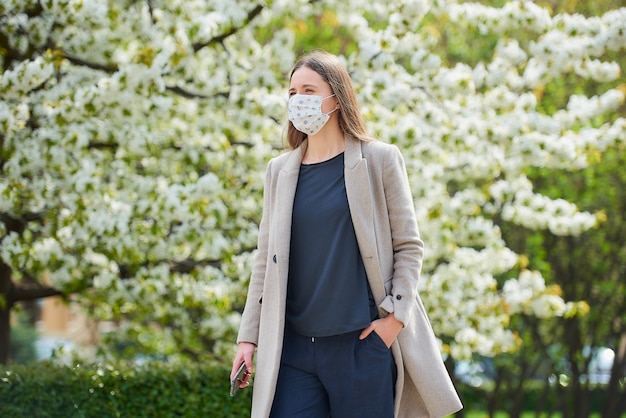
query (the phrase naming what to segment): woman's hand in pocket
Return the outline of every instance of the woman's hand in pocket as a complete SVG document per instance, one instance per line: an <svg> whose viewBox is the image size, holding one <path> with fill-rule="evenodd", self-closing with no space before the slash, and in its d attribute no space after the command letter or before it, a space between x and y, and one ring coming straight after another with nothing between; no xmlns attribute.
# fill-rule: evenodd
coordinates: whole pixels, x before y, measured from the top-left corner
<svg viewBox="0 0 626 418"><path fill-rule="evenodd" d="M384 318L373 320L370 325L361 332L359 339L364 340L372 332L376 332L381 338L389 349L397 337L400 331L403 327L403 323L395 318L394 314L392 312Z"/></svg>

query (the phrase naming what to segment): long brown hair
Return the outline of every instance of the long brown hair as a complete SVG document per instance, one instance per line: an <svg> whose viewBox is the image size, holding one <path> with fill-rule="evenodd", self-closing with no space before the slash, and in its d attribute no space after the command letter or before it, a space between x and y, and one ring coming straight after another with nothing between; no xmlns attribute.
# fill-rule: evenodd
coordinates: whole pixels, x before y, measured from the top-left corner
<svg viewBox="0 0 626 418"><path fill-rule="evenodd" d="M354 88L349 73L338 57L323 50L316 50L301 57L295 65L290 74L290 79L297 70L302 67L307 67L316 72L329 84L332 92L338 100L339 106L338 115L340 129L347 135L362 141L372 141L373 139L366 133L364 120L360 111ZM288 121L287 140L289 148L294 149L301 145L307 135L297 130L292 123Z"/></svg>

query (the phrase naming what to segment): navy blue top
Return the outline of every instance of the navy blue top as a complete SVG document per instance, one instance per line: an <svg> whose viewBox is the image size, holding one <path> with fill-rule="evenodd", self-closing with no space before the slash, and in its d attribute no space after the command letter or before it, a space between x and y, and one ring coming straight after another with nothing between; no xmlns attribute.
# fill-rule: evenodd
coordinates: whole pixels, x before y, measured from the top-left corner
<svg viewBox="0 0 626 418"><path fill-rule="evenodd" d="M370 324L370 292L349 209L344 178L344 155L342 153L331 159L317 164L301 165L293 208L286 314L287 322L298 334L319 337L336 335L364 328Z"/></svg>

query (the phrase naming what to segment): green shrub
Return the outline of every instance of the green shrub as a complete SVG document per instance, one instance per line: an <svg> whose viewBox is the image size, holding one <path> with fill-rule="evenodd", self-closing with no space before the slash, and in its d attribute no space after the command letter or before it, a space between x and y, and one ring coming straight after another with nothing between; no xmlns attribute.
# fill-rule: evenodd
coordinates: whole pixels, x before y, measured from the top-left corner
<svg viewBox="0 0 626 418"><path fill-rule="evenodd" d="M233 399L229 395L229 367L215 364L186 364L148 363L142 366L126 365L82 365L73 367L44 362L26 365L14 365L5 369L0 378L0 417L102 417L250 417L251 390L242 390Z"/></svg>
<svg viewBox="0 0 626 418"><path fill-rule="evenodd" d="M24 323L20 322L11 329L11 338L10 345L11 361L15 363L25 364L37 360L37 355L35 347L35 341L37 340L38 336L37 332L35 328Z"/></svg>

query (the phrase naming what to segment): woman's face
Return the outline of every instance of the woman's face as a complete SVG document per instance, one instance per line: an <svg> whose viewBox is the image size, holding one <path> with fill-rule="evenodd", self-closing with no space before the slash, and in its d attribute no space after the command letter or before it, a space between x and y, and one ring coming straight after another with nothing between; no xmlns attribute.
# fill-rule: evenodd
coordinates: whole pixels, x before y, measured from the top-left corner
<svg viewBox="0 0 626 418"><path fill-rule="evenodd" d="M320 74L306 66L303 66L294 72L291 78L289 90L289 98L295 94L312 95L321 96L325 98L333 94L330 85L326 82L325 82ZM322 112L327 113L333 110L337 106L337 101L334 97L327 100L322 101Z"/></svg>

